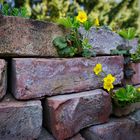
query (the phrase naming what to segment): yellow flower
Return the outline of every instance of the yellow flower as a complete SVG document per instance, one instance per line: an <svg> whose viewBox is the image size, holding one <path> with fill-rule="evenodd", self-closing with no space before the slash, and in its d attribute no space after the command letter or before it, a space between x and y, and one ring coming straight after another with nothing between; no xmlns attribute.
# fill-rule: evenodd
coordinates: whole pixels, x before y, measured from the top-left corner
<svg viewBox="0 0 140 140"><path fill-rule="evenodd" d="M138 86L137 91L140 92L140 87L139 88Z"/></svg>
<svg viewBox="0 0 140 140"><path fill-rule="evenodd" d="M99 19L97 17L95 20L95 25L97 26L101 25L99 23Z"/></svg>
<svg viewBox="0 0 140 140"><path fill-rule="evenodd" d="M93 69L93 71L97 76L102 70L102 64L99 63L97 64L96 65Z"/></svg>
<svg viewBox="0 0 140 140"><path fill-rule="evenodd" d="M106 83L111 83L111 84L117 79L113 76L112 75L112 74L109 74L102 80Z"/></svg>
<svg viewBox="0 0 140 140"><path fill-rule="evenodd" d="M108 91L109 91L114 88L113 84L109 82L104 82L103 88L107 90Z"/></svg>
<svg viewBox="0 0 140 140"><path fill-rule="evenodd" d="M86 21L87 21L87 14L83 11L79 11L78 13L78 17L77 15L76 20L82 23Z"/></svg>

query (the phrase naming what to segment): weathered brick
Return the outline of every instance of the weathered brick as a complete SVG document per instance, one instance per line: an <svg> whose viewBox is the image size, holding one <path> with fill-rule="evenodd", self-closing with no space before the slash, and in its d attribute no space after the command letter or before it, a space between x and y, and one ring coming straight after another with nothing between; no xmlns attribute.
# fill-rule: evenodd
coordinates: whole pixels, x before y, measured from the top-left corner
<svg viewBox="0 0 140 140"><path fill-rule="evenodd" d="M136 50L138 45L138 38L137 38L130 40L126 40L123 38L118 34L110 30L100 27L101 28L91 27L87 34L87 31L83 30L83 28L80 28L79 31L82 35L83 37L88 38L88 40L92 47L90 50L92 52L96 52L96 54L101 54L99 55L107 54L111 54L111 52L109 51L117 49L118 46L122 46L120 47L124 49L124 50L130 47L131 45L132 49L131 48L130 53L135 53Z"/></svg>
<svg viewBox="0 0 140 140"><path fill-rule="evenodd" d="M63 140L70 137L79 132L79 130L94 124L98 124L106 122L111 112L111 100L109 94L104 91L100 89L96 90L78 93L77 94L61 95L46 98L44 105L44 124L53 134L57 140Z"/></svg>
<svg viewBox="0 0 140 140"><path fill-rule="evenodd" d="M93 73L93 68L97 63L101 63L103 66L104 71L108 74L109 73L113 74L116 78L115 85L121 83L121 81L123 77L123 57L119 56L106 56L104 57L97 57L88 59L84 58L73 58L69 59L63 58L51 59L21 58L15 58L12 62L13 70L11 75L13 76L12 81L12 87L13 87L12 91L14 95L17 99L28 99L35 98L47 95L48 96L67 93L78 92L97 88L102 87L102 82L101 78L100 78Z"/></svg>
<svg viewBox="0 0 140 140"><path fill-rule="evenodd" d="M16 17L15 17L4 16L0 18L0 55L5 56L16 56L14 57L21 56L51 56L55 57L58 56L56 48L53 46L52 41L56 36L60 36L64 34L65 30L61 27L57 25L52 23L39 21L35 20Z"/></svg>
<svg viewBox="0 0 140 140"><path fill-rule="evenodd" d="M133 103L124 107L114 107L113 110L113 115L117 116L118 117L125 116L131 113L132 112L136 111L136 110L140 109L140 102L135 102L137 103Z"/></svg>
<svg viewBox="0 0 140 140"><path fill-rule="evenodd" d="M85 140L81 135L79 132L78 134L69 139L66 140Z"/></svg>
<svg viewBox="0 0 140 140"><path fill-rule="evenodd" d="M139 140L140 136L140 110L134 113L134 114L129 116L125 118L113 118L107 123L93 126L88 128L83 131L82 132L82 136L87 140L125 140L123 139L130 140Z"/></svg>
<svg viewBox="0 0 140 140"><path fill-rule="evenodd" d="M39 140L57 140L44 128L42 128L41 132L38 138L36 139Z"/></svg>
<svg viewBox="0 0 140 140"><path fill-rule="evenodd" d="M13 57L22 56L46 56L57 57L58 55L56 48L53 46L52 41L56 36L62 36L66 33L65 29L57 25L52 23L39 21L31 19L27 19L19 17L1 16L0 19L0 55L5 56L15 56ZM82 29L80 32L84 37L88 38L89 42L93 47L92 46L91 52L95 52L98 54L110 54L110 50L115 49L120 45L124 45L127 49L128 46L132 46L131 52L134 53L138 44L138 39L136 39L129 41L124 40L122 37L115 33L109 30L103 29L104 28L97 29L93 27L88 33L88 36Z"/></svg>
<svg viewBox="0 0 140 140"><path fill-rule="evenodd" d="M127 84L131 84L135 85L140 84L140 63L131 63L129 66L129 68L133 70L135 73L130 79L124 79L124 83Z"/></svg>
<svg viewBox="0 0 140 140"><path fill-rule="evenodd" d="M26 102L18 101L15 100L11 97L7 97L7 95L0 103L0 140L32 140L38 137L40 133L42 125L42 109L41 102L39 101L24 101Z"/></svg>
<svg viewBox="0 0 140 140"><path fill-rule="evenodd" d="M0 99L2 99L6 93L7 87L7 65L5 61L5 60L0 59Z"/></svg>

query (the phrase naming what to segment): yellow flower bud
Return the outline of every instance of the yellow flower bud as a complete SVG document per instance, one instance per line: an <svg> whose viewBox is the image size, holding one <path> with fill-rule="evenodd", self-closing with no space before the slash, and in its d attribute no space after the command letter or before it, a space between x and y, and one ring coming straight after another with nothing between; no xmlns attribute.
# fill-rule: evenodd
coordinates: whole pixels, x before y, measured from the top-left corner
<svg viewBox="0 0 140 140"><path fill-rule="evenodd" d="M97 26L101 25L99 23L99 19L97 17L95 20L95 25Z"/></svg>

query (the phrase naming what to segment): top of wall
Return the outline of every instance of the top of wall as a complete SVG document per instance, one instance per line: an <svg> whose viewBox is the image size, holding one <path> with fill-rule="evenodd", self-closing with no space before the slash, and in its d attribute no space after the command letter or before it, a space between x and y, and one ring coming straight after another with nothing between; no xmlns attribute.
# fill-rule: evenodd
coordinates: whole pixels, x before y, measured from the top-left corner
<svg viewBox="0 0 140 140"><path fill-rule="evenodd" d="M53 46L52 41L56 36L61 36L65 34L66 32L67 31L63 28L53 23L39 21L17 17L4 16L0 18L0 56L24 57L58 57L57 49ZM119 35L109 30L103 29L96 30L95 28L91 28L88 35L89 42L91 43L93 47L90 51L95 51L100 55L106 55L110 54L110 50L115 48L119 45L126 44L126 46L132 45L133 47L132 51L134 52L136 47L138 43L137 39L127 42L122 39ZM80 31L85 37L84 31Z"/></svg>

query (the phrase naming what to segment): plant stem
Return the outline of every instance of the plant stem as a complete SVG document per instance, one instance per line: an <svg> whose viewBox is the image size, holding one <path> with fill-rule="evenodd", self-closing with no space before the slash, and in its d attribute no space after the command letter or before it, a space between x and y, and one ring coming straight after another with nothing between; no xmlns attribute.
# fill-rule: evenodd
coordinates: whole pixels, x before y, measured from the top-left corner
<svg viewBox="0 0 140 140"><path fill-rule="evenodd" d="M75 41L74 41L76 44L77 49L78 47L78 53L79 55L82 51L81 45L79 41L76 39L80 37L78 37L78 33L77 29L73 29L72 32L74 33L74 37Z"/></svg>

